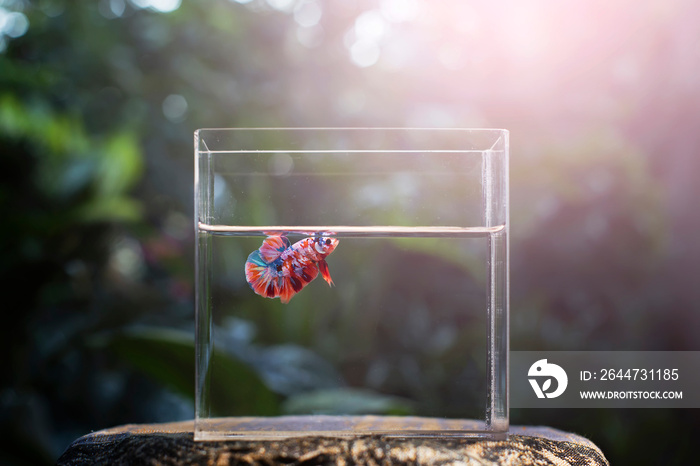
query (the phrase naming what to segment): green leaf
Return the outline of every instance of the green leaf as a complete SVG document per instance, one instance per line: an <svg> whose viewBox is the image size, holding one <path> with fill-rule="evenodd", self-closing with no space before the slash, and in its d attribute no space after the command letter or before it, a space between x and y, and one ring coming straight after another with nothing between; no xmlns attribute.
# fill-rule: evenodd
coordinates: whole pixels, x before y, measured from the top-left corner
<svg viewBox="0 0 700 466"><path fill-rule="evenodd" d="M172 390L193 400L195 392L195 343L193 335L183 331L159 328L147 328L145 329L133 329L110 336L102 344L106 349L138 370ZM225 353L215 351L210 361L210 370L215 371L215 379L209 397L212 415L273 415L279 413L279 399L264 384L252 369L238 360Z"/></svg>
<svg viewBox="0 0 700 466"><path fill-rule="evenodd" d="M412 403L408 400L394 396L384 395L370 390L349 388L338 388L308 392L291 397L283 404L283 411L288 414L374 414L397 415L407 415L413 413Z"/></svg>
<svg viewBox="0 0 700 466"><path fill-rule="evenodd" d="M137 141L131 133L120 133L109 139L104 145L100 159L100 167L98 173L98 181L97 186L98 192L104 195L122 194L137 181L142 173L143 163L139 146Z"/></svg>

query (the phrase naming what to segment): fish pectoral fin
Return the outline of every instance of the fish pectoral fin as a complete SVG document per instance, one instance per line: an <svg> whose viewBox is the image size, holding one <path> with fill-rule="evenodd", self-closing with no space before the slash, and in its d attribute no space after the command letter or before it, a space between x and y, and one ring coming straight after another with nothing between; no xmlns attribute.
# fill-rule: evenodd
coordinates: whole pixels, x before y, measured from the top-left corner
<svg viewBox="0 0 700 466"><path fill-rule="evenodd" d="M271 263L280 257L280 256L291 244L289 240L286 236L278 235L273 235L267 237L263 242L259 250L260 257L267 263Z"/></svg>
<svg viewBox="0 0 700 466"><path fill-rule="evenodd" d="M324 260L322 260L318 262L318 266L323 278L329 285L333 287L334 283L331 277L327 262Z"/></svg>

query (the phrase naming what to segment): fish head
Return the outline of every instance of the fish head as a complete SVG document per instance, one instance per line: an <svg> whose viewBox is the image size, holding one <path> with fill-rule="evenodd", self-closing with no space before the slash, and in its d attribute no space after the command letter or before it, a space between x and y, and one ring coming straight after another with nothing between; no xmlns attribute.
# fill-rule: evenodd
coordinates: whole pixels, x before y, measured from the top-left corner
<svg viewBox="0 0 700 466"><path fill-rule="evenodd" d="M333 252L337 246L339 242L339 240L335 238L327 236L319 236L314 238L314 248L316 252L324 256L326 256Z"/></svg>

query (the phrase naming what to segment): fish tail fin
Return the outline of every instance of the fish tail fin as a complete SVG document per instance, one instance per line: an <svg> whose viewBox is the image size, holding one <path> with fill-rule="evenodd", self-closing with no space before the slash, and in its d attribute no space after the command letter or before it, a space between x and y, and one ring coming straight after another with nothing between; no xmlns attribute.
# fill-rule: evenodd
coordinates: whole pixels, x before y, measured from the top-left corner
<svg viewBox="0 0 700 466"><path fill-rule="evenodd" d="M323 258L322 260L318 262L318 266L323 278L329 285L330 286L334 286L334 283L331 277L327 262Z"/></svg>
<svg viewBox="0 0 700 466"><path fill-rule="evenodd" d="M245 270L246 280L253 291L257 294L266 297L273 298L279 296L280 288L277 275L271 269L269 265L264 262L258 250L251 252L245 265Z"/></svg>

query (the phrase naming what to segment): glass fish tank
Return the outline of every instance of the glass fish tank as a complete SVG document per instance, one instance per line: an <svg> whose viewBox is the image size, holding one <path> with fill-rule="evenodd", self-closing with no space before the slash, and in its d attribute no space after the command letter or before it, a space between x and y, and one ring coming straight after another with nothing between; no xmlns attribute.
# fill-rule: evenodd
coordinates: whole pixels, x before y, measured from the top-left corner
<svg viewBox="0 0 700 466"><path fill-rule="evenodd" d="M350 128L263 128L255 129L202 129L195 131L196 329L195 440L272 439L309 435L364 435L440 437L500 436L508 431L508 327L509 323L508 242L508 131L497 129Z"/></svg>

